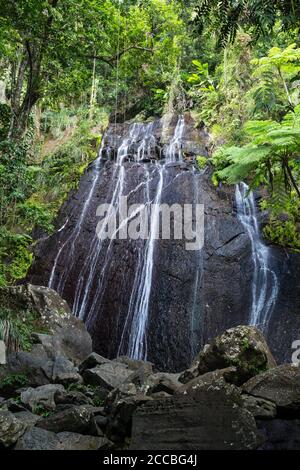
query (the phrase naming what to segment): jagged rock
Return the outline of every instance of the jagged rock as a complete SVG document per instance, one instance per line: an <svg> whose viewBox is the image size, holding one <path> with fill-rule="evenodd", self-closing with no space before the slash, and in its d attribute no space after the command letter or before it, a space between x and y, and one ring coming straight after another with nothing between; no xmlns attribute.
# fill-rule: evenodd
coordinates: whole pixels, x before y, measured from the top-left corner
<svg viewBox="0 0 300 470"><path fill-rule="evenodd" d="M17 450L108 450L113 448L113 443L106 438L79 434L78 433L66 432L56 434L52 432L36 427L27 431L19 440L15 448Z"/></svg>
<svg viewBox="0 0 300 470"><path fill-rule="evenodd" d="M79 363L92 352L92 342L90 337L83 322L72 314L67 302L61 298L58 293L49 288L30 284L0 288L0 304L12 309L25 315L27 311L33 312L39 316L42 326L48 330L52 335L36 335L36 340L43 344L47 355L52 358L58 355L64 356L76 363Z"/></svg>
<svg viewBox="0 0 300 470"><path fill-rule="evenodd" d="M19 439L15 447L15 450L58 450L60 443L58 436L54 433L38 427L33 427L25 432L23 436Z"/></svg>
<svg viewBox="0 0 300 470"><path fill-rule="evenodd" d="M277 412L275 403L269 400L265 400L265 399L244 394L242 397L243 403L246 409L253 414L254 417L258 419L270 419L275 418Z"/></svg>
<svg viewBox="0 0 300 470"><path fill-rule="evenodd" d="M254 377L244 384L242 388L246 393L272 401L277 405L279 415L290 414L295 417L296 414L300 416L300 368L289 364L284 364Z"/></svg>
<svg viewBox="0 0 300 470"><path fill-rule="evenodd" d="M59 383L64 385L68 385L74 383L82 383L82 378L79 374L77 370L71 362L63 356L60 356L55 358L53 366L52 377L52 382Z"/></svg>
<svg viewBox="0 0 300 470"><path fill-rule="evenodd" d="M105 430L108 423L108 418L106 416L98 415L99 416L95 416L95 420L98 427L103 431Z"/></svg>
<svg viewBox="0 0 300 470"><path fill-rule="evenodd" d="M138 408L133 416L131 450L141 450L145 449L158 450L207 450L256 449L262 443L253 416L242 405L239 391L235 386L227 384L224 381L218 385L211 385L196 390L193 396L174 396L167 399L151 401Z"/></svg>
<svg viewBox="0 0 300 470"><path fill-rule="evenodd" d="M92 369L97 366L100 365L111 362L110 360L105 358L94 352L92 352L78 367L81 374L86 370L88 369Z"/></svg>
<svg viewBox="0 0 300 470"><path fill-rule="evenodd" d="M126 356L120 356L113 360L115 361L127 365L130 370L137 371L142 369L146 372L152 373L153 371L153 364L149 362L146 362L141 360L137 360L129 358Z"/></svg>
<svg viewBox="0 0 300 470"><path fill-rule="evenodd" d="M163 373L156 373L158 374L149 375L146 380L142 388L142 390L145 394L150 395L153 393L161 392L165 392L172 395L178 390L181 384L178 380L179 374Z"/></svg>
<svg viewBox="0 0 300 470"><path fill-rule="evenodd" d="M300 420L298 419L290 420L278 419L274 419L269 421L259 421L258 424L259 429L261 430L264 436L265 442L261 449L264 450L300 450Z"/></svg>
<svg viewBox="0 0 300 470"><path fill-rule="evenodd" d="M27 408L23 405L15 398L11 398L6 400L5 401L3 404L3 408L8 410L14 413L25 411L27 411Z"/></svg>
<svg viewBox="0 0 300 470"><path fill-rule="evenodd" d="M66 395L58 398L57 402L60 404L83 405L92 405L93 403L93 399L81 392L77 391L69 391L71 392L66 393Z"/></svg>
<svg viewBox="0 0 300 470"><path fill-rule="evenodd" d="M39 406L46 410L54 410L58 401L62 400L67 394L65 388L61 385L48 384L48 385L41 386L34 389L32 388L25 390L21 393L21 402L29 407L34 412Z"/></svg>
<svg viewBox="0 0 300 470"><path fill-rule="evenodd" d="M53 362L47 355L42 345L34 345L30 352L21 351L10 355L8 363L5 369L4 375L19 374L26 376L27 385L33 387L45 385L51 382Z"/></svg>
<svg viewBox="0 0 300 470"><path fill-rule="evenodd" d="M30 412L31 411L19 411L21 412L14 413L14 416L25 425L26 429L27 430L33 427L42 419L41 416L39 416Z"/></svg>
<svg viewBox="0 0 300 470"><path fill-rule="evenodd" d="M195 390L200 388L205 387L219 383L225 384L225 382L232 383L232 378L236 376L236 367L229 367L224 369L218 370L201 375L192 380L187 383L182 385L176 390L176 394L183 395L193 395Z"/></svg>
<svg viewBox="0 0 300 470"><path fill-rule="evenodd" d="M121 440L122 441L131 434L132 417L136 409L149 401L152 401L152 398L142 394L138 393L137 395L131 396L126 397L115 402L113 406L110 411L110 417L107 430L108 435L112 440L117 441Z"/></svg>
<svg viewBox="0 0 300 470"><path fill-rule="evenodd" d="M0 446L9 447L16 443L18 439L22 436L26 429L26 427L23 422L17 419L10 411L6 410L0 410Z"/></svg>
<svg viewBox="0 0 300 470"><path fill-rule="evenodd" d="M62 411L56 413L43 419L39 423L39 427L46 430L57 433L62 432L76 432L82 434L98 435L98 429L94 417L93 413L89 407L85 405L81 406L72 406Z"/></svg>
<svg viewBox="0 0 300 470"><path fill-rule="evenodd" d="M121 384L130 376L132 372L125 364L121 364L117 362L110 362L100 365L92 369L88 369L84 371L83 376L85 383L93 385L99 385L103 387L108 390L112 390L117 387Z"/></svg>
<svg viewBox="0 0 300 470"><path fill-rule="evenodd" d="M181 383L185 384L194 379L199 375L198 364L199 366L199 364L196 360L196 363L186 370L181 373L178 379Z"/></svg>
<svg viewBox="0 0 300 470"><path fill-rule="evenodd" d="M109 450L113 448L114 444L105 437L88 436L75 433L63 432L65 433L59 433L57 436L59 440L59 450Z"/></svg>
<svg viewBox="0 0 300 470"><path fill-rule="evenodd" d="M248 326L239 326L225 331L223 334L214 339L204 352L203 350L199 355L197 359L199 362L198 368L200 376L207 372L225 368L231 366L235 366L237 370L235 381L236 384L240 385L259 373L276 366L276 363L261 332L256 327Z"/></svg>

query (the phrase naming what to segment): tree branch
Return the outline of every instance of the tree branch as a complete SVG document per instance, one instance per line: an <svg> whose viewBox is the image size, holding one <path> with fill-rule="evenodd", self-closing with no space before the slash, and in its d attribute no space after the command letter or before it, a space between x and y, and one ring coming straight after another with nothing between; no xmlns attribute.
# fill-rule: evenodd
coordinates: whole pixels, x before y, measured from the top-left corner
<svg viewBox="0 0 300 470"><path fill-rule="evenodd" d="M106 63L112 67L113 67L114 63L115 62L119 60L123 55L131 50L140 50L145 52L152 53L154 52L154 49L150 48L148 48L136 45L131 45L119 52L114 56L109 57L96 55L95 54L88 56L89 58L99 60Z"/></svg>

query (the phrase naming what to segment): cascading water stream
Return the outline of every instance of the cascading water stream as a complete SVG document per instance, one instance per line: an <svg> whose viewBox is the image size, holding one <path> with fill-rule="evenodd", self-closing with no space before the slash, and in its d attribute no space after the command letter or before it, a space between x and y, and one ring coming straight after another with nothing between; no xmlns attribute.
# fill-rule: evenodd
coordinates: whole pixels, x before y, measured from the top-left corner
<svg viewBox="0 0 300 470"><path fill-rule="evenodd" d="M79 237L84 220L86 215L99 178L101 171L100 165L102 156L103 141L97 157L94 163L93 168L93 176L91 185L83 206L82 212L69 236L61 246L57 253L51 272L48 284L49 289L50 288L56 289L58 293L62 294L63 292L67 276L70 271L70 266L73 262L73 258L76 241ZM58 263L63 253L68 249L68 262L64 264L66 265L58 284L56 280L56 272ZM65 223L58 232L63 232L67 226L68 220Z"/></svg>
<svg viewBox="0 0 300 470"><path fill-rule="evenodd" d="M94 167L92 181L80 214L75 226L59 249L50 275L49 286L57 289L61 295L71 282L74 293L73 310L75 314L86 322L87 326L92 328L95 321L99 322L104 306L106 292L109 287L108 282L111 264L114 259L115 237L104 240L101 235L112 213L118 213L123 195L128 198L137 196L141 209L149 207L147 238L132 244L137 255L133 279L126 312L122 313L124 320L118 345L118 355L124 354L135 359L147 360L147 332L152 294L156 247L160 228L160 206L164 192L182 174L172 170L172 163L183 161L183 141L185 129L184 117L179 115L173 136L164 148L164 160L157 160L158 145L155 122L145 124L135 123L130 125L125 136L117 146L117 153L114 164L112 161L113 155L107 140L103 139L102 147ZM85 257L78 272L76 268L76 255L77 242L83 235L82 231L93 196L97 191L98 181L101 186L100 173L111 170L110 183L107 189L107 196L105 200L109 205L100 231L93 236L85 253ZM140 176L134 182L127 179L134 167ZM110 161L106 171L105 165L100 165L104 150ZM58 279L57 273L59 261L64 256L64 268ZM130 214L123 224L131 220L140 212L138 208L135 212ZM118 135L116 125L112 129L112 136ZM199 273L197 273L195 288L198 289ZM191 320L191 335L193 336L193 320ZM66 222L62 232L69 226ZM118 227L116 234L122 228ZM126 191L128 184L130 189Z"/></svg>
<svg viewBox="0 0 300 470"><path fill-rule="evenodd" d="M235 194L238 214L238 216L249 237L251 243L253 266L254 266L251 290L252 294L252 301L249 322L252 325L257 326L264 330L267 327L277 300L279 288L278 279L275 272L270 268L270 248L265 245L261 239L254 196L252 192L249 192L249 187L244 183L240 183L236 188Z"/></svg>

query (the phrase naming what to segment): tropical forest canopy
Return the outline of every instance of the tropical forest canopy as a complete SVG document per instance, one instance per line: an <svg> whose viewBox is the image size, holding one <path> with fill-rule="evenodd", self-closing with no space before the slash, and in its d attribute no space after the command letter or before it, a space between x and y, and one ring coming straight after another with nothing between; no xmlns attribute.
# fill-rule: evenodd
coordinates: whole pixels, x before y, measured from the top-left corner
<svg viewBox="0 0 300 470"><path fill-rule="evenodd" d="M108 121L147 120L167 112L182 113L189 110L200 127L205 125L211 135L210 159L205 159L199 154L198 167L209 166L214 184L234 184L245 179L250 185L261 189L261 207L268 216L263 232L268 241L300 252L300 100L300 42L299 38L300 4L294 0L228 0L224 1L202 0L0 0L0 285L11 283L25 276L32 261L32 247L37 239L53 231L53 220L70 190L76 188L80 177L95 156Z"/></svg>

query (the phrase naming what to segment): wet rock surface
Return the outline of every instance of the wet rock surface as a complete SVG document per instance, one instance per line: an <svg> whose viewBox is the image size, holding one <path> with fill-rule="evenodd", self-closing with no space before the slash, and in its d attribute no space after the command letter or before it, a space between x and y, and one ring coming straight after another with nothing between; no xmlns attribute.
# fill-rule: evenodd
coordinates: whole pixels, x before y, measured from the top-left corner
<svg viewBox="0 0 300 470"><path fill-rule="evenodd" d="M195 156L208 154L209 137L204 128L197 128L189 114L184 116L185 126L180 142L183 161L166 164L161 203L173 204L204 203L205 217L204 248L201 253L186 250L185 243L180 240L159 240L156 244L153 262L153 272L147 331L147 346L148 358L160 370L177 372L186 368L203 345L228 328L248 323L251 306L251 287L254 267L249 237L238 218L233 188L212 185L210 168L201 172L194 169ZM120 176L114 163L118 150L133 129L133 123L110 125L104 138L103 157L98 167L94 162L82 178L77 192L71 193L57 219L57 232L38 244L35 262L29 276L30 281L42 285L52 284L78 313L84 317L93 339L93 346L97 353L109 358L128 354L128 345L131 334L129 312L130 300L144 245L143 241L122 240L106 241L99 252L95 233L98 220L95 215L98 205L112 200ZM123 182L122 195L129 195L128 204L145 203L145 184L150 174L149 195L153 200L160 179L156 162L165 158L178 122L178 116L166 116L151 123L136 123L135 137L128 146L124 167L126 177ZM287 253L273 247L270 251L270 268L276 272L279 283L278 297L266 333L271 349L278 361L290 361L295 333L300 331L300 318L298 314L300 306L300 255ZM93 276L85 265L92 266L96 260ZM140 159L134 162L138 154Z"/></svg>

